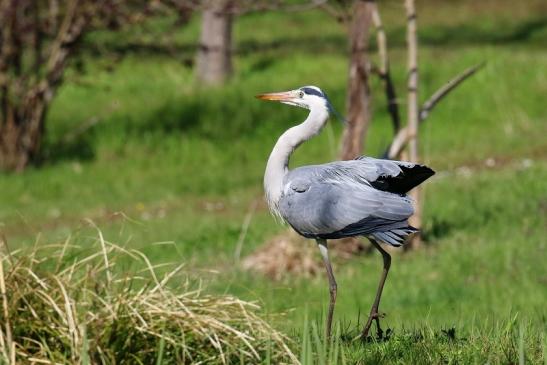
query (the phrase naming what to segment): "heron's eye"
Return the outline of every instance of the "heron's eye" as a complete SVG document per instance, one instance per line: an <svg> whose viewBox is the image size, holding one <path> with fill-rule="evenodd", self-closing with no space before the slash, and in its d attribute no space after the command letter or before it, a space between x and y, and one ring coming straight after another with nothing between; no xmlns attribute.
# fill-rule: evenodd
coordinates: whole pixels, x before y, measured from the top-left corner
<svg viewBox="0 0 547 365"><path fill-rule="evenodd" d="M302 98L303 98L305 93L303 91L299 91L298 94L299 97Z"/></svg>

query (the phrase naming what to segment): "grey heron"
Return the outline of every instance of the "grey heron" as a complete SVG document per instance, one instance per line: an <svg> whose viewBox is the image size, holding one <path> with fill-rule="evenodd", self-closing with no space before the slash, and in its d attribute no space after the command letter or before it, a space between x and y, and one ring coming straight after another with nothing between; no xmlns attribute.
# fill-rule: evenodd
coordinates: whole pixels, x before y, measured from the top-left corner
<svg viewBox="0 0 547 365"><path fill-rule="evenodd" d="M433 175L434 171L425 166L407 162L379 159L364 156L348 161L339 161L318 165L304 166L289 170L289 160L294 150L301 144L319 133L325 125L333 108L324 92L316 86L306 86L290 91L257 95L258 99L275 101L309 110L308 117L300 124L289 129L280 136L269 157L264 177L264 185L267 201L272 213L282 218L298 233L306 238L315 239L323 259L329 282L330 299L325 334L330 337L337 292L337 285L329 258L327 240L364 235L383 256L383 270L369 317L362 331L362 337L367 338L373 319L380 337L381 333L378 309L383 288L391 263L391 256L381 247L380 243L398 247L402 245L408 235L418 231L406 221L414 212L411 200L406 193Z"/></svg>

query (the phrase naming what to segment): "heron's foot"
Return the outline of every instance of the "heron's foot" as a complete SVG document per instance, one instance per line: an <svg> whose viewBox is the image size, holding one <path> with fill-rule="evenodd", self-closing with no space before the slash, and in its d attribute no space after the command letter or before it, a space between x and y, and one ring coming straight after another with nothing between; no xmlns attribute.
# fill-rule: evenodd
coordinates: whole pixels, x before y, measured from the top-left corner
<svg viewBox="0 0 547 365"><path fill-rule="evenodd" d="M377 338L381 340L382 339L383 339L384 332L381 328L379 319L377 316L376 320L377 334ZM385 314L381 317L383 318L385 315Z"/></svg>
<svg viewBox="0 0 547 365"><path fill-rule="evenodd" d="M379 339L383 339L384 337L384 333L380 326L380 318L383 318L387 315L384 313L378 313L377 311L373 311L370 315L364 328L361 335L361 339L365 341L367 340L369 336L369 332L372 325L372 322L375 321L376 322L377 334L377 338Z"/></svg>
<svg viewBox="0 0 547 365"><path fill-rule="evenodd" d="M384 313L376 313L374 318L376 323L377 333L377 338L381 340L382 339L384 338L384 332L381 328L380 323L380 318L385 318L386 314Z"/></svg>

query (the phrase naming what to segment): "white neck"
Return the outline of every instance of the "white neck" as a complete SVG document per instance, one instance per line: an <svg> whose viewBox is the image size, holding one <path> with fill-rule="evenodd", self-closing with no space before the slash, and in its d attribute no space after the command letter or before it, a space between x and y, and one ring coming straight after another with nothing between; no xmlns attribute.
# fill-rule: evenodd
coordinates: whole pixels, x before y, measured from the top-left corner
<svg viewBox="0 0 547 365"><path fill-rule="evenodd" d="M326 123L329 114L326 108L321 106L312 109L304 122L287 130L278 140L273 149L269 157L264 177L264 185L267 201L270 208L274 213L278 213L278 203L283 191L283 181L285 176L288 172L289 159L294 150L302 143L319 133Z"/></svg>

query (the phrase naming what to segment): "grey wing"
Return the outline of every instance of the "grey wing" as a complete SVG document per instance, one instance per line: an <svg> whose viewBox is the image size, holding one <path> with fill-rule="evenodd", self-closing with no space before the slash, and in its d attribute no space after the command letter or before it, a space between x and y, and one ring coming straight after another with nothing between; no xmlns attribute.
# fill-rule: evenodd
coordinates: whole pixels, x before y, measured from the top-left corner
<svg viewBox="0 0 547 365"><path fill-rule="evenodd" d="M280 211L285 220L304 236L311 237L337 238L346 236L367 235L382 227L388 229L395 224L396 228L401 228L402 222L406 225L406 220L413 212L412 203L408 197L379 190L373 187L370 180L375 181L382 173L386 173L391 167L396 174L396 169L388 165L379 172L377 166L366 161L342 161L328 164L304 167L293 170L286 177L283 195L279 205Z"/></svg>
<svg viewBox="0 0 547 365"><path fill-rule="evenodd" d="M368 172L367 177L368 181L374 181L383 176L389 176L394 177L398 175L402 172L402 168L411 168L415 166L415 164L409 162L392 160L380 159L370 157L366 156L359 156L353 161L348 161L346 162L358 164L360 170L365 170ZM344 163L346 161L340 161Z"/></svg>

